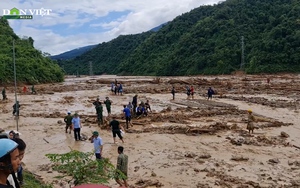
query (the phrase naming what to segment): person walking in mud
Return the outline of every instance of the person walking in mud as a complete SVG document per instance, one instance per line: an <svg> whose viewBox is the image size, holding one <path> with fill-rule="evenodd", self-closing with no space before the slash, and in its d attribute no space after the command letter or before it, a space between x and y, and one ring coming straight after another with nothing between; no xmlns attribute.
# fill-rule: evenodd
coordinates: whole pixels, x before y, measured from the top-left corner
<svg viewBox="0 0 300 188"><path fill-rule="evenodd" d="M194 98L194 87L192 86L190 87L190 91L192 98L193 100Z"/></svg>
<svg viewBox="0 0 300 188"><path fill-rule="evenodd" d="M17 102L13 105L13 115L18 117L19 115L20 108L21 104L20 106L19 101L15 101Z"/></svg>
<svg viewBox="0 0 300 188"><path fill-rule="evenodd" d="M174 101L175 99L175 87L173 87L171 91L173 98Z"/></svg>
<svg viewBox="0 0 300 188"><path fill-rule="evenodd" d="M82 128L81 123L81 121L78 114L76 113L75 113L73 118L72 121L72 129L73 127L75 141L80 141L81 139L80 130L81 132L81 126Z"/></svg>
<svg viewBox="0 0 300 188"><path fill-rule="evenodd" d="M124 107L123 111L126 121L126 129L130 128L129 127L128 125L130 124L132 128L133 126L131 122L131 113L129 108L125 105L122 107Z"/></svg>
<svg viewBox="0 0 300 188"><path fill-rule="evenodd" d="M118 136L123 143L124 143L124 142L123 138L121 134L121 130L123 130L125 132L121 126L120 125L119 121L117 121L115 116L113 116L112 119L114 119L110 122L109 126L110 125L112 131L114 144L116 144L116 135L118 135Z"/></svg>
<svg viewBox="0 0 300 188"><path fill-rule="evenodd" d="M115 86L113 82L111 84L111 89L112 95L114 92L114 88Z"/></svg>
<svg viewBox="0 0 300 188"><path fill-rule="evenodd" d="M93 103L95 107L97 116L97 121L98 125L103 125L103 108L102 104L99 100L99 98L96 99L98 100Z"/></svg>
<svg viewBox="0 0 300 188"><path fill-rule="evenodd" d="M118 148L118 153L119 155L117 159L117 164L116 169L118 170L117 173L116 181L122 188L122 186L127 187L128 187L127 179L128 165L128 156L123 153L124 149L124 147L120 146ZM118 176L119 176L119 172L122 172L125 177L122 177L123 182L120 180Z"/></svg>
<svg viewBox="0 0 300 188"><path fill-rule="evenodd" d="M36 94L35 87L36 86L32 85L31 90L31 94Z"/></svg>
<svg viewBox="0 0 300 188"><path fill-rule="evenodd" d="M94 130L92 137L89 139L94 145L95 156L97 160L100 160L102 158L103 144L102 139L99 135L99 132L95 131Z"/></svg>
<svg viewBox="0 0 300 188"><path fill-rule="evenodd" d="M2 90L2 96L3 100L2 98L3 102L5 100L7 100L6 90L5 86Z"/></svg>
<svg viewBox="0 0 300 188"><path fill-rule="evenodd" d="M136 114L137 103L138 105L137 100L138 95L136 94L133 98L132 102L133 108L133 112L135 116Z"/></svg>
<svg viewBox="0 0 300 188"><path fill-rule="evenodd" d="M247 113L248 111L248 117L247 128L249 132L250 135L251 133L251 131L253 135L254 127L254 123L255 119L252 113L252 110L248 110Z"/></svg>
<svg viewBox="0 0 300 188"><path fill-rule="evenodd" d="M68 133L68 128L69 130L69 134L71 134L71 129L73 116L72 118L71 113L69 110L67 113L67 116L65 116L64 121L66 125L65 129L65 133Z"/></svg>
<svg viewBox="0 0 300 188"><path fill-rule="evenodd" d="M212 96L214 93L214 91L210 86L207 93L208 97L207 100L211 99L212 101Z"/></svg>
<svg viewBox="0 0 300 188"><path fill-rule="evenodd" d="M108 98L110 97L106 97L106 101L105 99L104 103L106 106L107 111L108 115L109 117L111 113L111 107L112 101Z"/></svg>
<svg viewBox="0 0 300 188"><path fill-rule="evenodd" d="M25 85L23 88L23 93L26 94L27 92L27 87Z"/></svg>
<svg viewBox="0 0 300 188"><path fill-rule="evenodd" d="M118 90L118 95L121 94L119 95L123 95L123 87L121 83L119 83Z"/></svg>
<svg viewBox="0 0 300 188"><path fill-rule="evenodd" d="M190 99L191 91L190 87L188 86L186 86L187 94L186 92L187 96L187 99Z"/></svg>

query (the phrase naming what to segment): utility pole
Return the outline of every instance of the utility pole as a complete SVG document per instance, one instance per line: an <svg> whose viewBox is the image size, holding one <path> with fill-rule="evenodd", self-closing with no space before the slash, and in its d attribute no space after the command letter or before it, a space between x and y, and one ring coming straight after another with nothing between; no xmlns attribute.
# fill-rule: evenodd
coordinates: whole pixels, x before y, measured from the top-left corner
<svg viewBox="0 0 300 188"><path fill-rule="evenodd" d="M94 75L93 74L93 72L92 61L89 61L90 74L89 72L90 76Z"/></svg>
<svg viewBox="0 0 300 188"><path fill-rule="evenodd" d="M13 58L14 72L14 76L15 92L15 98L16 110L16 114L17 114L15 119L16 119L17 132L18 131L19 131L18 121L19 117L19 104L17 102L17 86L16 71L15 56L15 46L14 42L15 42L13 38Z"/></svg>
<svg viewBox="0 0 300 188"><path fill-rule="evenodd" d="M242 36L241 41L241 59L240 70L242 70L245 63L244 62L244 36Z"/></svg>

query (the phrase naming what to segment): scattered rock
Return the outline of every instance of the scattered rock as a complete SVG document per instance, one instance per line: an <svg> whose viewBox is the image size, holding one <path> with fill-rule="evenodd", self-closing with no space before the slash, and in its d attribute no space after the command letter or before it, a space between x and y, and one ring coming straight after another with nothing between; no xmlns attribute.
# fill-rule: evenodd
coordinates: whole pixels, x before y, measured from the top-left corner
<svg viewBox="0 0 300 188"><path fill-rule="evenodd" d="M157 180L145 180L142 179L138 180L135 184L135 185L139 186L135 188L146 188L152 186L158 187L162 187L164 185Z"/></svg>
<svg viewBox="0 0 300 188"><path fill-rule="evenodd" d="M58 120L57 123L61 125L64 124L62 120Z"/></svg>
<svg viewBox="0 0 300 188"><path fill-rule="evenodd" d="M211 155L209 154L203 154L199 156L199 159L206 159L211 158Z"/></svg>
<svg viewBox="0 0 300 188"><path fill-rule="evenodd" d="M286 132L282 131L280 135L281 137L288 138L289 136Z"/></svg>
<svg viewBox="0 0 300 188"><path fill-rule="evenodd" d="M276 164L280 163L279 159L275 158L273 159L269 159L268 162L275 164Z"/></svg>
<svg viewBox="0 0 300 188"><path fill-rule="evenodd" d="M156 173L155 174L152 170L151 175L152 177L156 177L157 176Z"/></svg>
<svg viewBox="0 0 300 188"><path fill-rule="evenodd" d="M186 156L184 157L191 158L195 158L197 155L193 153L188 153L184 155Z"/></svg>
<svg viewBox="0 0 300 188"><path fill-rule="evenodd" d="M247 161L250 159L248 157L244 157L240 155L235 155L237 156L232 156L231 160L238 161Z"/></svg>

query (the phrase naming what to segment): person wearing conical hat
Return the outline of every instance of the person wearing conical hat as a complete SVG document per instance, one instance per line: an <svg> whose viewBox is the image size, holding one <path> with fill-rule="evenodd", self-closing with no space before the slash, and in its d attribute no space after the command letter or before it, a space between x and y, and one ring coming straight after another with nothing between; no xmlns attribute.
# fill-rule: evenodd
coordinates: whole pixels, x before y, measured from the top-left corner
<svg viewBox="0 0 300 188"><path fill-rule="evenodd" d="M255 119L252 113L252 110L248 110L247 113L248 111L248 119L247 128L250 134L252 132L253 134L254 128L254 123Z"/></svg>

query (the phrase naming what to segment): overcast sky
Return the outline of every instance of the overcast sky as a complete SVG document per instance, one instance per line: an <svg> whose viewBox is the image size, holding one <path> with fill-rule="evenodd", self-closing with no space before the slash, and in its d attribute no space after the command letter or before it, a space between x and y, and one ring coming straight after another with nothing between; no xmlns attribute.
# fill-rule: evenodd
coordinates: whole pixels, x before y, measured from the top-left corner
<svg viewBox="0 0 300 188"><path fill-rule="evenodd" d="M33 15L33 20L9 20L10 25L18 36L31 36L35 41L35 47L43 52L47 52L53 55L59 54L76 48L108 41L120 35L140 33L151 29L161 24L171 20L180 15L204 4L214 4L221 0L80 0L0 0L0 7L1 15L3 15L3 9L11 9L15 7L18 9L51 9L50 15L40 16L42 15Z"/></svg>

